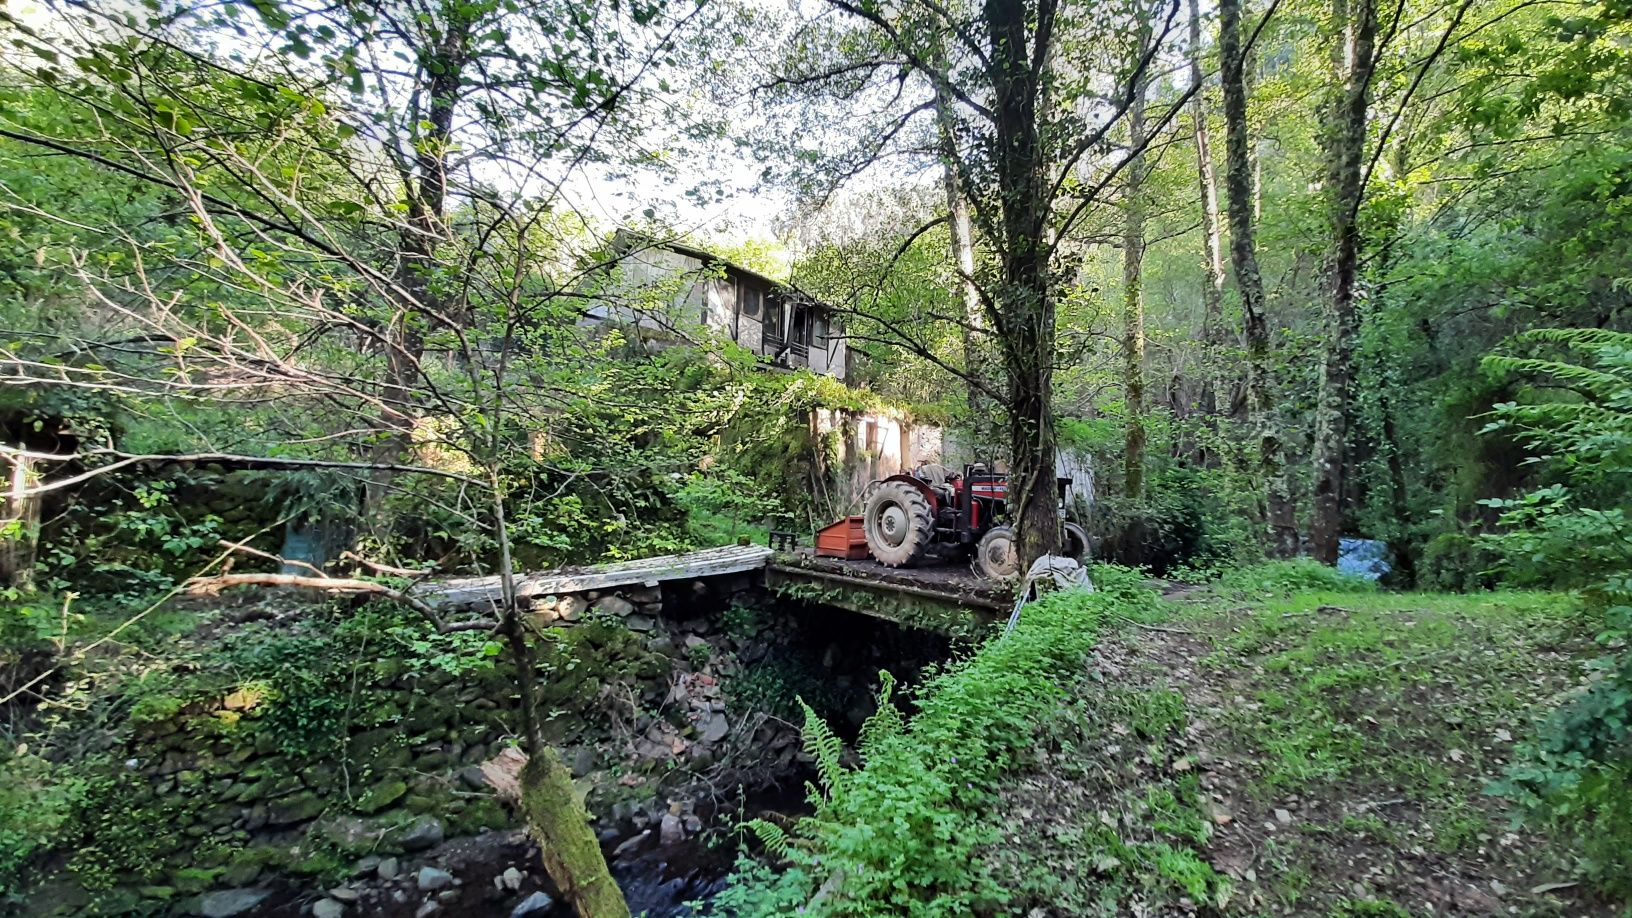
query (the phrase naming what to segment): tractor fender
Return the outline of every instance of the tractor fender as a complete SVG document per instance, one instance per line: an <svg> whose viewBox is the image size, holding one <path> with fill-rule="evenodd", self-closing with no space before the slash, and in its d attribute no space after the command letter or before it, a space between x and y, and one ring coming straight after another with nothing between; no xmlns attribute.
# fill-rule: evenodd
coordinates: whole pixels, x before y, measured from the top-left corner
<svg viewBox="0 0 1632 918"><path fill-rule="evenodd" d="M905 474L896 474L874 482L867 489L869 493L879 485L886 482L900 482L910 485L919 491L929 502L932 512L939 510L942 502L938 494L928 484L913 476Z"/></svg>

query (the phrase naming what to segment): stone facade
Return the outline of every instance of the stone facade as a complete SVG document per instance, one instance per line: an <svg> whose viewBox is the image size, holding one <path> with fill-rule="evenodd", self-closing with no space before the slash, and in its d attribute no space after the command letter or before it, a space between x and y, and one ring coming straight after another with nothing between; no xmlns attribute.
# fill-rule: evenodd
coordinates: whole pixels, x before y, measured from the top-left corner
<svg viewBox="0 0 1632 918"><path fill-rule="evenodd" d="M88 884L60 859L46 865L26 911L31 914L77 914L89 910L231 915L277 906L278 913L428 915L444 907L513 908L548 889L506 806L494 796L479 767L512 742L517 710L512 668L506 663L456 674L433 668L410 671L397 656L380 656L358 682L341 734L299 754L283 747L266 714L275 701L251 684L209 702L144 716L119 748L119 780L132 809L153 814L169 836L154 845L155 869ZM901 655L899 645L865 636L885 626L831 610L794 609L768 595L750 574L540 598L527 612L546 720L542 729L575 774L606 848L625 860L697 835L730 789L800 782L803 756L794 712L785 706L794 690L814 701L825 692L840 721L860 724L880 666ZM472 844L507 850L519 875L505 881L491 862L469 856ZM789 680L791 650L805 654L807 682ZM430 889L424 869L448 872L456 881ZM764 690L776 676L786 698ZM920 655L931 659L945 647L931 647ZM844 615L853 622L810 617Z"/></svg>

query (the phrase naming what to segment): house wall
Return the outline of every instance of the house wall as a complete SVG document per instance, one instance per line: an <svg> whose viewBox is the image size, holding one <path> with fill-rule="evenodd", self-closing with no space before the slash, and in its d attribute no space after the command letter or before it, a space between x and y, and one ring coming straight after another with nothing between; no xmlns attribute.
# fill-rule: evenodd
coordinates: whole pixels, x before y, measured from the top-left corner
<svg viewBox="0 0 1632 918"><path fill-rule="evenodd" d="M716 282L704 276L706 268L700 260L668 249L652 248L631 253L620 265L624 287L615 301L603 305L591 312L599 318L612 318L648 329L683 328L712 319L710 289Z"/></svg>
<svg viewBox="0 0 1632 918"><path fill-rule="evenodd" d="M818 443L828 463L826 471L831 493L824 495L832 517L859 513L867 490L874 481L914 469L926 463L941 461L943 431L937 425L919 424L882 412L857 413L834 409L815 409L812 420Z"/></svg>
<svg viewBox="0 0 1632 918"><path fill-rule="evenodd" d="M653 247L631 252L620 265L622 289L606 301L590 309L587 323L615 320L658 332L669 330L684 332L701 324L735 341L756 355L769 356L772 345L765 337L765 310L756 318L738 313L737 272L728 270L727 277L715 277L704 259L667 248ZM847 370L848 350L841 331L831 328L824 348L812 348L805 365L816 372L844 379ZM792 308L782 303L783 330L791 328ZM767 300L764 309L774 308Z"/></svg>

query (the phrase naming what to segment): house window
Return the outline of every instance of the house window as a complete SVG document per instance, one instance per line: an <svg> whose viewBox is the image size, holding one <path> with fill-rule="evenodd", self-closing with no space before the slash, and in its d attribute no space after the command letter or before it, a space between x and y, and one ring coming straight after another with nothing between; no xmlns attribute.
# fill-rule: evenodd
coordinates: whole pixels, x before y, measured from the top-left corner
<svg viewBox="0 0 1632 918"><path fill-rule="evenodd" d="M780 301L773 298L766 303L764 326L764 333L766 338L781 340L784 336L784 310L783 305Z"/></svg>
<svg viewBox="0 0 1632 918"><path fill-rule="evenodd" d="M817 312L812 315L811 323L810 344L812 348L826 349L828 345L828 319L825 313Z"/></svg>
<svg viewBox="0 0 1632 918"><path fill-rule="evenodd" d="M751 318L758 318L761 314L764 298L764 290L745 280L739 279L737 285L737 296L738 306L741 314Z"/></svg>

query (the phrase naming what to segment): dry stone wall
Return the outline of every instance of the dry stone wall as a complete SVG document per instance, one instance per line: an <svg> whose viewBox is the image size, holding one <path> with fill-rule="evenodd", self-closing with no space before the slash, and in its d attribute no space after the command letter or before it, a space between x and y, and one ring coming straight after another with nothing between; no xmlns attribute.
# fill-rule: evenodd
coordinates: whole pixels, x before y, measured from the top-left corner
<svg viewBox="0 0 1632 918"><path fill-rule="evenodd" d="M361 665L335 734L296 750L286 741L291 702L252 685L172 710L145 711L119 747L114 801L151 827L144 860L95 875L65 851L43 866L25 913L67 915L93 911L208 915L263 914L432 914L477 896L496 907L512 908L549 892L546 880L525 863L517 876L481 876L478 890L464 881L484 872L456 855L464 838L516 846L514 817L492 793L479 767L513 741L517 710L512 668L502 656L494 667L459 673L407 665L382 644L381 655ZM571 767L608 850L625 859L696 836L717 808L733 806L732 789L799 782L802 766L794 696L824 707L841 723L860 724L881 665L900 671L945 652L936 639L905 640L880 623L833 610L794 608L766 594L751 574L540 598L528 609L548 738ZM441 886L425 869L451 874Z"/></svg>

